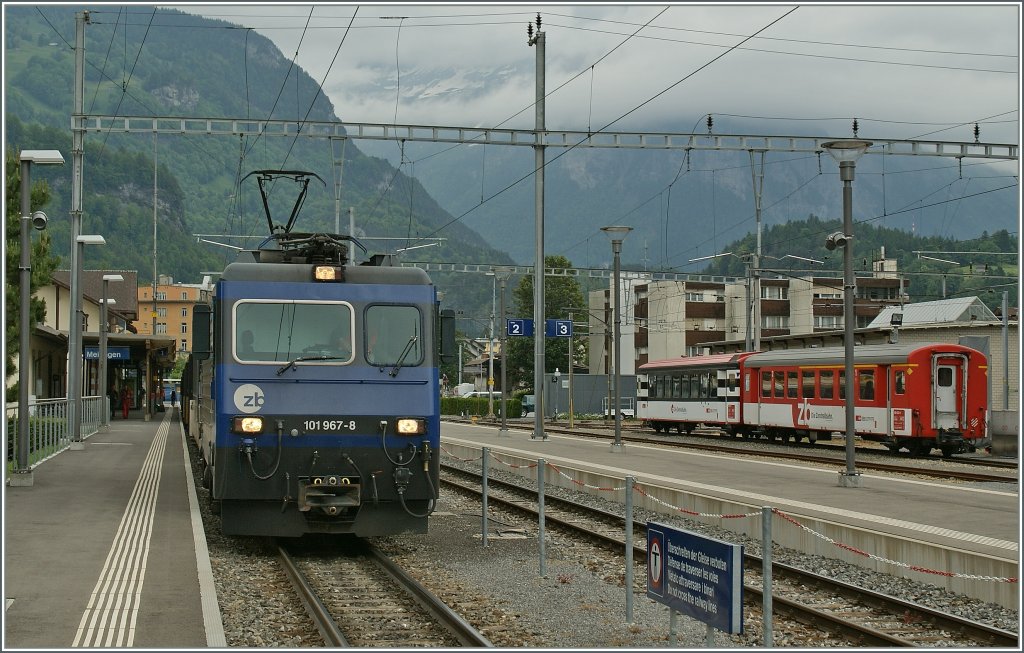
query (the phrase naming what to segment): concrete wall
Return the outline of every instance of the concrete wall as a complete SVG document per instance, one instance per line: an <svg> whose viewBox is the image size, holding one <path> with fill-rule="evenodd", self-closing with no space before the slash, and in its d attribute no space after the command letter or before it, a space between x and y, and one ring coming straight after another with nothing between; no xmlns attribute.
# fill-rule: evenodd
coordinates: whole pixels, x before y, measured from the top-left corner
<svg viewBox="0 0 1024 653"><path fill-rule="evenodd" d="M993 410L990 425L990 431L992 439L992 455L1014 458L1018 457L1019 441L1019 431L1020 419L1018 410Z"/></svg>

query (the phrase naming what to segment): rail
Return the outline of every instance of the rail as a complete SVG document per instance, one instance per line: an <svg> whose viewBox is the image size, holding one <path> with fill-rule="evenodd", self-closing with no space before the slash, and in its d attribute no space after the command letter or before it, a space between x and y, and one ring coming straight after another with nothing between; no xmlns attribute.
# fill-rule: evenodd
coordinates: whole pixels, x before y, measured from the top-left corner
<svg viewBox="0 0 1024 653"><path fill-rule="evenodd" d="M41 463L70 447L70 438L67 433L67 423L68 403L66 398L58 399L30 399L28 407L29 414L28 425L28 459L29 469L34 469ZM83 439L98 432L102 412L105 408L107 397L92 396L83 398L80 412L81 433ZM12 471L16 464L18 445L18 421L19 405L15 402L6 405L6 427L7 431L6 450L7 471Z"/></svg>

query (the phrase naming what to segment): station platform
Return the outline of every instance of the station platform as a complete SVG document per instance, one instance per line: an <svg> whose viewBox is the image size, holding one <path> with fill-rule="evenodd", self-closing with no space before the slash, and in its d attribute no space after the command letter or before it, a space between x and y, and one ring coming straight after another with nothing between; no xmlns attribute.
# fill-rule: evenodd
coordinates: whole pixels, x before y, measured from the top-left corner
<svg viewBox="0 0 1024 653"><path fill-rule="evenodd" d="M696 520L761 539L761 517L723 518L712 515L752 514L770 506L792 518L792 522L776 514L772 527L772 540L778 545L855 564L942 587L1019 610L1020 584L990 579L1019 579L1020 499L1018 483L991 485L955 483L862 473L859 487L840 487L838 470L753 456L734 456L628 442L615 452L609 440L548 433L547 439L533 439L533 432L513 428L501 433L497 426L448 422L442 424L442 463L448 455L464 461L479 460L483 446L496 457L488 466L536 479L538 459L546 461L545 484L586 491L612 501L625 502L625 477L632 476L641 491L633 493L635 507L683 516L678 510L700 513Z"/></svg>
<svg viewBox="0 0 1024 653"><path fill-rule="evenodd" d="M4 648L44 649L118 647L185 649L226 646L187 450L177 409L171 408L147 422L137 410L122 420L119 412L107 430L86 437L82 450L66 450L35 467L29 487L4 487Z"/></svg>

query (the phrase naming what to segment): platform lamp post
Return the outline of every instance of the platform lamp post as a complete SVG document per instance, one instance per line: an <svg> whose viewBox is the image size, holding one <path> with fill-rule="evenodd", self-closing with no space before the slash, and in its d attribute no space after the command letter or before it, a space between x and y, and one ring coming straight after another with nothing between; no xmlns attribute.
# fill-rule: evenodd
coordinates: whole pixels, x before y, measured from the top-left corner
<svg viewBox="0 0 1024 653"><path fill-rule="evenodd" d="M506 372L507 368L507 326L500 326L506 318L506 298L505 294L506 282L514 270L511 266L498 266L491 269L500 284L500 307L499 320L501 351L501 426L499 430L499 435L507 433L507 396L506 392L507 382Z"/></svg>
<svg viewBox="0 0 1024 653"><path fill-rule="evenodd" d="M623 240L633 227L623 226L607 226L600 229L612 238L612 245L614 266L613 270L614 296L614 340L613 345L614 383L614 405L609 408L614 411L614 441L610 448L611 452L622 452L623 448L621 439L621 347L620 266L620 254Z"/></svg>
<svg viewBox="0 0 1024 653"><path fill-rule="evenodd" d="M491 420L495 419L494 410L493 388L494 386L494 340L495 320L496 298L496 287L497 275L493 270L484 274L492 277L492 304L490 316L488 351L489 355L487 388L488 394L488 413L487 418Z"/></svg>
<svg viewBox="0 0 1024 653"><path fill-rule="evenodd" d="M79 295L77 303L72 297L72 303L78 310L72 310L69 326L68 377L68 402L67 433L71 441L70 446L72 450L84 450L81 436L82 402L82 370L83 358L82 335L84 316L81 297ZM85 245L106 245L103 235L83 234L76 236L77 264L72 271L72 284L80 295L82 286L81 281Z"/></svg>
<svg viewBox="0 0 1024 653"><path fill-rule="evenodd" d="M108 297L108 282L124 282L124 277L119 274L104 274L102 278L102 291L99 342L99 378L100 390L103 397L110 397L107 391L108 343L108 306L117 304L115 300ZM100 424L104 430L108 427L109 414L112 407L107 406L101 415Z"/></svg>
<svg viewBox="0 0 1024 653"><path fill-rule="evenodd" d="M20 288L19 309L19 382L16 471L9 479L12 486L33 486L33 475L28 463L29 446L29 389L31 365L30 338L31 318L31 246L30 225L38 230L44 229L48 218L41 210L31 215L31 167L33 163L41 165L55 165L65 163L62 156L58 150L22 150L19 155L20 165L20 242L19 281Z"/></svg>
<svg viewBox="0 0 1024 653"><path fill-rule="evenodd" d="M855 394L857 388L854 365L854 331L856 323L854 304L856 285L853 269L853 254L852 183L854 179L856 162L873 143L862 140L840 140L822 143L822 147L827 150L839 165L840 178L843 184L843 231L831 234L826 241L826 248L832 250L842 246L844 251L844 311L845 381L846 395L845 399L846 469L839 472L839 486L844 487L860 487L860 475L855 468Z"/></svg>

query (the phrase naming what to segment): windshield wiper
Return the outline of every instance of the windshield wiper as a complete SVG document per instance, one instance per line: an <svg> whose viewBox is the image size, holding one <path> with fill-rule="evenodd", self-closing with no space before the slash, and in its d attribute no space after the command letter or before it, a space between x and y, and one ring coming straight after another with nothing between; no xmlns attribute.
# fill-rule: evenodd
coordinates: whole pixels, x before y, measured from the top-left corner
<svg viewBox="0 0 1024 653"><path fill-rule="evenodd" d="M418 336L414 334L410 338L393 369L389 372L389 376L394 377L396 376L404 361L411 351L413 346L418 340Z"/></svg>
<svg viewBox="0 0 1024 653"><path fill-rule="evenodd" d="M315 356L300 356L290 361L277 370L276 374L279 376L289 369L294 367L298 362L311 361L342 360L348 360L349 357L336 356L332 355L317 355Z"/></svg>

